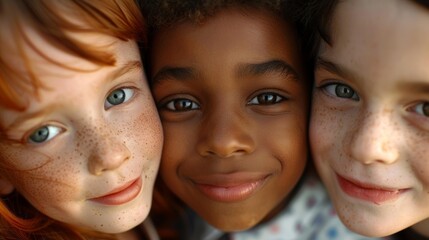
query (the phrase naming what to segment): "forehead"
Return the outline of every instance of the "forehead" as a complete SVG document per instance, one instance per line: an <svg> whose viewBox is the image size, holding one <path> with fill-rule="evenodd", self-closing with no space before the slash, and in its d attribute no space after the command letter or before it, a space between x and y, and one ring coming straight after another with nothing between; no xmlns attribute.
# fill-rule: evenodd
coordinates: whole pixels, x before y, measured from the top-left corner
<svg viewBox="0 0 429 240"><path fill-rule="evenodd" d="M96 71L104 66L89 60L95 56L94 52L100 52L108 58L111 56L115 59L120 61L126 56L116 49L121 48L124 44L118 44L118 39L108 35L94 32L66 32L67 38L63 40L64 44L57 41L52 41L28 24L23 24L20 30L13 30L11 26L0 23L3 27L0 31L2 36L1 38L0 53L2 58L8 61L4 63L11 69L7 71L15 73L1 80L13 86L13 88L17 90L21 96L28 99L23 99L27 104L31 104L31 98L37 97L37 91L49 88L48 80L63 81L69 79L75 78L82 74ZM72 51L66 46L73 47L68 40L79 42L83 46L75 46ZM130 52L130 58L139 58L139 52ZM78 56L79 51L86 52L88 60L82 56ZM76 47L81 47L80 51ZM15 101L21 101L19 98ZM6 75L2 74L2 78Z"/></svg>
<svg viewBox="0 0 429 240"><path fill-rule="evenodd" d="M281 58L294 65L298 65L300 56L297 47L297 37L294 29L291 24L272 12L258 9L249 9L245 11L233 8L218 11L214 16L207 17L202 23L185 22L176 24L171 27L161 29L154 36L154 46L152 49L153 69L158 69L162 65L180 65L186 62L190 63L211 62L222 62L222 66L218 66L218 70L223 70L228 64L238 61L262 61L268 58Z"/></svg>
<svg viewBox="0 0 429 240"><path fill-rule="evenodd" d="M4 107L0 107L0 128L7 126L18 116L35 112L45 109L48 111L59 110L64 108L69 105L80 104L79 102L68 98L74 95L90 90L94 93L93 98L98 98L97 92L102 93L103 91L99 86L114 80L118 74L125 74L124 70L119 71L118 69L125 69L131 70L135 67L140 68L140 55L136 43L132 41L125 42L110 36L101 34L84 34L80 33L72 34L72 37L79 38L82 42L89 43L94 42L95 47L104 47L104 51L114 55L116 62L114 65L99 65L81 57L78 57L59 48L44 40L41 36L34 32L29 31L28 36L32 37L31 42L34 46L34 48L28 45L23 45L24 56L28 62L27 64L22 55L13 54L8 58L22 78L11 80L16 81L22 81L23 84L30 83L21 89L19 93L26 102L26 108L20 111ZM11 47L11 52L18 50ZM37 86L31 85L37 82Z"/></svg>
<svg viewBox="0 0 429 240"><path fill-rule="evenodd" d="M339 3L334 11L331 26L332 47L322 43L321 55L329 60L333 60L359 72L369 74L364 77L394 79L421 78L428 73L427 63L429 59L429 16L429 10L409 0L346 0Z"/></svg>
<svg viewBox="0 0 429 240"><path fill-rule="evenodd" d="M334 45L355 44L360 41L364 45L371 45L375 51L379 47L403 44L407 40L413 40L408 36L418 36L414 41L419 44L423 41L428 42L426 36L429 30L421 31L427 29L427 25L429 20L429 10L409 0L380 0L376 1L368 0L346 0L339 2L335 10L331 27L331 32L334 39Z"/></svg>

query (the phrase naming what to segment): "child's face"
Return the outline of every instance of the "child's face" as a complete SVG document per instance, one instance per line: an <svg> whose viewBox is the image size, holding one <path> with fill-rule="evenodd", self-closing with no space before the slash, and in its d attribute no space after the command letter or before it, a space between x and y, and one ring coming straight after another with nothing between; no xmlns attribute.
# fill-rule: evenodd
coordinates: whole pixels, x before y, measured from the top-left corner
<svg viewBox="0 0 429 240"><path fill-rule="evenodd" d="M359 233L372 236L381 236L388 235L419 222L415 229L429 229L429 66L429 11L411 1L393 0L348 0L337 5L331 28L333 47L323 43L316 70L314 101L311 125L311 141L314 158L320 173L330 193L337 210L344 223Z"/></svg>
<svg viewBox="0 0 429 240"><path fill-rule="evenodd" d="M162 177L173 192L211 224L223 230L239 230L248 228L258 223L278 206L290 192L302 174L307 158L306 128L308 99L307 86L304 78L295 35L290 25L269 13L250 9L248 15L240 11L232 9L222 11L202 24L183 23L156 33L152 55L153 91L160 113L166 137L161 170Z"/></svg>
<svg viewBox="0 0 429 240"><path fill-rule="evenodd" d="M0 125L11 142L3 139L0 143L2 166L0 170L0 184L2 192L14 187L39 210L54 219L77 226L109 233L123 232L142 222L147 216L151 203L153 185L160 159L162 140L162 131L156 109L144 78L139 52L135 42L131 41L126 42L100 34L89 35L77 34L73 36L84 42L107 44L104 50L113 52L117 60L116 66L97 66L80 58L74 57L51 46L34 33L30 35L33 42L47 56L77 70L66 69L50 62L28 48L26 52L33 65L36 76L43 84L38 97L31 97L28 93L29 108L21 112L0 107ZM11 61L20 61L15 55L11 54Z"/></svg>

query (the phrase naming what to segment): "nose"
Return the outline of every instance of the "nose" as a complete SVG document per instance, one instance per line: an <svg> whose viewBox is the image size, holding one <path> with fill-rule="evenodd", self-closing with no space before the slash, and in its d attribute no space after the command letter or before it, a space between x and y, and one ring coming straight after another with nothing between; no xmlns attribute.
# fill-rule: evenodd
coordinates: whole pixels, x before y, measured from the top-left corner
<svg viewBox="0 0 429 240"><path fill-rule="evenodd" d="M112 136L108 136L104 135L99 138L95 143L93 150L89 156L88 165L89 172L94 175L101 175L103 172L113 170L118 168L126 161L131 158L131 154L125 143L120 141L116 139Z"/></svg>
<svg viewBox="0 0 429 240"><path fill-rule="evenodd" d="M397 131L397 127L392 116L391 111L383 110L371 111L373 112L368 111L363 118L357 120L357 124L350 133L349 132L351 140L348 144L352 158L365 164L381 163L384 164L391 164L397 161L399 157L399 153L396 142L400 134L395 134Z"/></svg>
<svg viewBox="0 0 429 240"><path fill-rule="evenodd" d="M213 111L206 117L201 126L199 140L198 138L197 150L201 156L215 156L221 158L228 158L230 157L248 154L253 152L255 148L255 143L252 134L252 129L251 125L245 117L234 111L226 112L224 110L217 113Z"/></svg>

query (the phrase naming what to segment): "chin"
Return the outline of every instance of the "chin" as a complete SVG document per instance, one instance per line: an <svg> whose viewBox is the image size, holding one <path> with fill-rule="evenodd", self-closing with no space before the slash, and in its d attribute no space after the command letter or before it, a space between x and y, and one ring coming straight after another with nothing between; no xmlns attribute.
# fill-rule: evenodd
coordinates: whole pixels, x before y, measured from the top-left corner
<svg viewBox="0 0 429 240"><path fill-rule="evenodd" d="M235 232L244 231L249 229L257 225L257 222L244 222L246 223L238 222L224 222L226 221L219 223L210 223L212 226L224 232Z"/></svg>
<svg viewBox="0 0 429 240"><path fill-rule="evenodd" d="M374 226L371 226L371 228L364 228L361 226L348 226L346 225L350 230L361 235L368 237L375 238L379 238L389 236L401 230L393 231L388 231L390 230L382 227L384 226L378 226L374 228Z"/></svg>
<svg viewBox="0 0 429 240"><path fill-rule="evenodd" d="M261 220L262 219L251 217L241 217L237 219L237 216L234 217L226 216L225 217L213 219L208 219L213 221L208 221L206 220L209 224L218 229L225 232L233 232L244 231L249 229L257 225Z"/></svg>
<svg viewBox="0 0 429 240"><path fill-rule="evenodd" d="M383 219L377 218L376 215L374 220L368 218L368 214L365 214L365 211L360 212L365 215L359 215L359 213L355 214L351 214L345 213L339 210L337 213L340 219L347 228L353 232L367 237L376 238L385 237L393 234L401 230L403 230L394 222L385 222Z"/></svg>

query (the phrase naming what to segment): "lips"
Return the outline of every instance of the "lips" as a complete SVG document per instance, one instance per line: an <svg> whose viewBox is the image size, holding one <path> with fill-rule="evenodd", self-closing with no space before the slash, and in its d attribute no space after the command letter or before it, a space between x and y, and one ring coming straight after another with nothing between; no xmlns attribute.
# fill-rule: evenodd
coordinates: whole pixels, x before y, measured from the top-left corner
<svg viewBox="0 0 429 240"><path fill-rule="evenodd" d="M337 179L340 186L343 191L348 195L352 197L371 202L379 205L387 201L392 201L400 197L408 189L402 189L388 188L377 186L372 184L368 184L364 183L354 180L347 179L337 174Z"/></svg>
<svg viewBox="0 0 429 240"><path fill-rule="evenodd" d="M264 184L269 176L270 175L264 174L240 173L235 173L233 174L219 174L207 176L201 179L193 179L192 181L196 188L203 194L212 200L222 202L235 202L242 201L249 198L257 192Z"/></svg>
<svg viewBox="0 0 429 240"><path fill-rule="evenodd" d="M138 196L141 190L142 186L142 180L140 176L139 178L111 191L105 195L95 198L90 199L90 200L101 204L108 205L121 205L131 201L132 200Z"/></svg>

